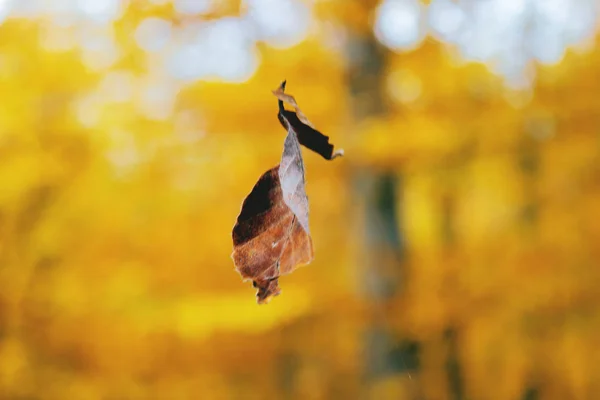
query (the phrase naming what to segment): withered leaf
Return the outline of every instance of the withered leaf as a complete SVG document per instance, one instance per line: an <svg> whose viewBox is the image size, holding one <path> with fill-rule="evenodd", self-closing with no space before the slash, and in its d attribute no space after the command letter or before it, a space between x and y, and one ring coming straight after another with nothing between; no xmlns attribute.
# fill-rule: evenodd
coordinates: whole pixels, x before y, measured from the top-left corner
<svg viewBox="0 0 600 400"><path fill-rule="evenodd" d="M287 132L280 164L264 173L244 201L232 233L234 247L232 256L236 269L244 280L252 280L257 292L257 302L261 304L269 302L271 298L280 294L278 278L293 271L300 266L310 263L314 256L309 226L309 207L305 187L305 174L300 143L317 152L327 159L334 159L340 152L333 153L333 146L328 143L328 138L301 121L296 113L284 110L281 98L279 104L280 109L279 118ZM276 95L296 104L294 98L283 93L285 81Z"/></svg>
<svg viewBox="0 0 600 400"><path fill-rule="evenodd" d="M294 97L285 93L286 81L283 81L277 89L272 91L279 101L279 107L278 118L283 127L287 130L291 127L296 132L299 143L319 154L327 160L331 160L344 154L343 148L334 152L334 146L329 143L329 137L324 135L313 127L309 120L301 111ZM285 110L284 103L290 104L295 108L296 112Z"/></svg>
<svg viewBox="0 0 600 400"><path fill-rule="evenodd" d="M289 207L307 234L310 234L308 219L309 208L307 195L305 189L305 178L304 165L298 140L295 131L290 128L286 137L284 144L284 149L278 171L279 178L285 204Z"/></svg>
<svg viewBox="0 0 600 400"><path fill-rule="evenodd" d="M307 125L313 127L312 123L308 119L302 112L293 96L285 93L286 81L283 81L278 88L271 92L279 99L280 113L283 109L283 102L291 105L295 108L298 120ZM288 128L284 126L284 128Z"/></svg>
<svg viewBox="0 0 600 400"><path fill-rule="evenodd" d="M303 196L286 193L282 190L280 178L280 166L276 166L263 174L243 203L241 212L233 229L234 250L232 256L237 270L244 280L252 280L254 287L258 289L257 300L259 304L266 303L273 297L280 293L278 282L279 276L290 273L299 266L311 262L313 258L313 250L311 238L296 215L284 200L286 196L293 199ZM308 210L305 211L303 219L308 220Z"/></svg>

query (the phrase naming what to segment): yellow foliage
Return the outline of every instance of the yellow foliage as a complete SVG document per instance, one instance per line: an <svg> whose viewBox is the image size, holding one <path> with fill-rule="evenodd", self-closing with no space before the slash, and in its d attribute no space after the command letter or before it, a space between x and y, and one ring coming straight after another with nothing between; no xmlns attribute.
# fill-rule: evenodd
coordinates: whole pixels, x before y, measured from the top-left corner
<svg viewBox="0 0 600 400"><path fill-rule="evenodd" d="M181 16L170 1L130 1L112 23L101 24L76 15L73 21L55 19L49 12L38 18L9 18L0 24L0 184L0 399L458 399L594 399L600 391L600 290L600 195L599 86L600 48L594 43L588 51L572 50L555 66L536 67L537 81L524 90L511 89L483 63L458 62L457 52L429 38L411 52L383 50L381 69L366 88L382 98L362 98L351 90L357 78L352 41L371 34L376 1L309 1L313 18L304 39L290 48L276 48L257 39L252 48L259 65L248 77L234 84L223 78L181 80L170 75L177 42L198 34L198 25L243 14L247 1L216 2L211 12ZM347 155L330 163L304 149L315 261L281 280L282 294L265 307L256 305L252 288L233 269L231 231L243 199L263 172L280 162L284 134L276 118L277 104L271 93L284 78L307 117ZM162 50L145 51L136 43L137 24L151 17L169 22L173 41ZM382 112L359 119L357 105L381 101ZM377 179L390 174L396 182L388 203ZM378 234L396 229L400 236L390 244ZM244 40L258 34L245 25Z"/></svg>

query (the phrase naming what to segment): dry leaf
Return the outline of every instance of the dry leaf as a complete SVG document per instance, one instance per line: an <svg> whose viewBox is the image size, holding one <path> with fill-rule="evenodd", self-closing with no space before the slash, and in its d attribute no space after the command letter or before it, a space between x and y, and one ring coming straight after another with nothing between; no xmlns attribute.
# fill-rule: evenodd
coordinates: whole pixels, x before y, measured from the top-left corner
<svg viewBox="0 0 600 400"><path fill-rule="evenodd" d="M329 143L329 137L324 135L313 127L309 121L299 108L294 97L284 93L286 81L283 81L277 90L272 91L279 101L279 110L278 117L282 126L286 129L293 128L297 135L299 143L319 154L324 158L328 160L334 159L345 154L343 149L334 152L334 146ZM284 109L284 103L288 103L294 107L297 112L289 111Z"/></svg>
<svg viewBox="0 0 600 400"><path fill-rule="evenodd" d="M313 126L308 119L302 112L296 102L295 98L291 95L285 93L286 81L283 81L277 89L271 92L282 102L289 104L295 108L297 115L298 119L305 124L312 127ZM282 108L280 105L280 111Z"/></svg>
<svg viewBox="0 0 600 400"><path fill-rule="evenodd" d="M317 152L327 159L334 159L333 146L328 143L328 138L299 120L297 114L283 109L281 97L288 96L283 93L285 81L277 95L280 100L279 120L287 130L285 142L280 164L264 173L244 201L232 233L234 248L232 255L236 269L244 280L252 280L257 292L257 300L259 304L266 303L279 294L278 278L293 271L300 266L310 263L313 258L313 249L309 226L309 207L305 187L305 172L300 143ZM293 97L284 97L295 104Z"/></svg>
<svg viewBox="0 0 600 400"><path fill-rule="evenodd" d="M266 303L274 296L279 295L278 276L290 273L300 265L309 263L313 258L312 240L300 220L288 205L284 198L288 198L290 202L300 205L307 203L303 185L292 193L283 191L281 187L289 187L287 183L281 185L280 176L280 167L278 166L263 174L243 204L242 209L233 230L234 251L232 256L237 270L245 280L252 280L254 287L258 289L257 300L259 304ZM308 209L301 213L301 218L308 223Z"/></svg>

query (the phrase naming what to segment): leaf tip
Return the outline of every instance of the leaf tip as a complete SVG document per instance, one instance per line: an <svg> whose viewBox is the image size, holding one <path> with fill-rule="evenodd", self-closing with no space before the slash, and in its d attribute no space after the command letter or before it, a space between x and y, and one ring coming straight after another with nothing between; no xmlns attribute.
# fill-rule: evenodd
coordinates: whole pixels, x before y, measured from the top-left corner
<svg viewBox="0 0 600 400"><path fill-rule="evenodd" d="M265 280L258 279L253 281L253 287L258 289L256 295L257 304L261 305L264 304L268 304L272 299L280 294L281 290L278 285L278 278L273 279Z"/></svg>
<svg viewBox="0 0 600 400"><path fill-rule="evenodd" d="M283 80L280 84L276 89L272 90L272 92L275 96L279 97L279 95L282 95L285 91L287 80Z"/></svg>
<svg viewBox="0 0 600 400"><path fill-rule="evenodd" d="M336 150L332 155L331 160L335 159L336 158L344 156L345 153L343 149L338 149L340 150Z"/></svg>

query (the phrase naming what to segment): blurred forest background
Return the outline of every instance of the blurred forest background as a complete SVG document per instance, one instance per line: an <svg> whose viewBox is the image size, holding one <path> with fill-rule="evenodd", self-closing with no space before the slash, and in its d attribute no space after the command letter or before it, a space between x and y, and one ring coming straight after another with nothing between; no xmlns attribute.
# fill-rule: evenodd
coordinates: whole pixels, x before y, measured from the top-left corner
<svg viewBox="0 0 600 400"><path fill-rule="evenodd" d="M600 395L600 87L600 2L595 0L0 0L0 287L0 399L258 399L598 399ZM255 290L233 270L231 231L243 200L262 173L279 162L285 135L277 120L277 103L271 92L284 79L306 115L346 156L329 163L304 148L315 261L279 281L284 292L265 307L256 305Z"/></svg>

